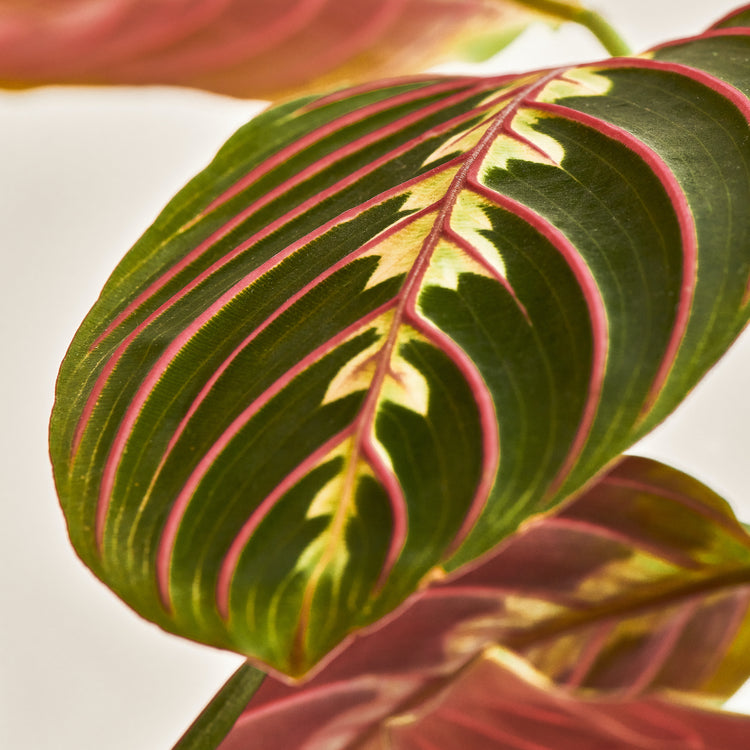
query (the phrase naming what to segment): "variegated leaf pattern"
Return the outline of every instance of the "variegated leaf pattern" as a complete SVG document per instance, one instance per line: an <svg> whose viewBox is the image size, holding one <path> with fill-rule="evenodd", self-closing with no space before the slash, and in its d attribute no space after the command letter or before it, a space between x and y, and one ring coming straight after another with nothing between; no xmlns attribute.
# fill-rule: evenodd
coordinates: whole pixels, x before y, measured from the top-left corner
<svg viewBox="0 0 750 750"><path fill-rule="evenodd" d="M535 9L536 0L271 0L68 0L0 1L0 85L13 88L47 84L141 84L186 85L237 96L268 98L295 91L325 88L368 79L414 72L446 59L489 56L513 39L531 21L560 22L554 6L573 18L581 12L573 2L540 3L553 8L546 13Z"/></svg>
<svg viewBox="0 0 750 750"><path fill-rule="evenodd" d="M267 677L229 733L220 750L256 747L339 750L470 747L560 749L568 747L687 748L725 750L750 737L750 720L705 713L728 697L750 676L750 538L721 498L692 478L651 460L626 457L578 498L557 512L530 521L489 559L468 573L416 595L406 609L382 626L356 639L308 682L297 688ZM604 715L621 717L613 722L602 721Z"/></svg>
<svg viewBox="0 0 750 750"><path fill-rule="evenodd" d="M425 581L481 556L527 517L567 497L669 412L725 350L748 319L750 260L750 106L745 95L750 72L738 49L750 50L750 29L714 31L638 57L493 79L443 78L379 83L272 108L235 134L208 167L176 197L118 267L73 342L60 372L51 441L56 480L74 544L85 562L132 607L169 630L246 654L288 674L302 675L350 633L389 612Z"/></svg>

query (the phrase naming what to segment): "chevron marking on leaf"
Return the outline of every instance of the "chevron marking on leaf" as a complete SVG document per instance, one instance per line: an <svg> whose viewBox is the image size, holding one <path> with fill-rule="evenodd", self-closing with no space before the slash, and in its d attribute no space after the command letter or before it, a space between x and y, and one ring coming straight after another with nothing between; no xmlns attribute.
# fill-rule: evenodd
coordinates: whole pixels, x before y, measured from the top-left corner
<svg viewBox="0 0 750 750"><path fill-rule="evenodd" d="M378 621L412 595L491 551L530 516L575 494L676 406L732 342L750 315L750 174L749 29L719 29L632 57L493 79L429 78L377 82L268 109L231 138L204 172L179 193L117 268L74 340L61 370L51 428L51 448L56 480L72 541L87 564L133 607L168 630L245 654L289 675L302 676L357 631ZM704 563L692 550L663 551L664 539L634 541L630 528L561 514L545 528L557 541L606 546L596 584L577 592L580 607L591 599ZM739 593L657 617L660 637L641 646L669 666L684 647L675 634L743 610ZM598 630L604 652L585 652L577 680L607 679L619 669L619 634ZM546 600L568 608L573 591ZM639 625L625 623L622 631L640 637Z"/></svg>

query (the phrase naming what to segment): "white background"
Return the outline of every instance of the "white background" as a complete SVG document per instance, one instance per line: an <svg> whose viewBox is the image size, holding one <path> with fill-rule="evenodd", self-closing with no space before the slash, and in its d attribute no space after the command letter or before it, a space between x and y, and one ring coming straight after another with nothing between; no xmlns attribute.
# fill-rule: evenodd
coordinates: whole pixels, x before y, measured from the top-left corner
<svg viewBox="0 0 750 750"><path fill-rule="evenodd" d="M0 242L2 247L0 370L0 486L2 490L0 550L0 747L16 750L168 750L241 659L170 636L137 617L83 567L69 546L53 488L46 450L46 431L57 367L74 332L112 268L177 190L207 163L224 140L258 108L256 104L180 90L78 90L48 89L25 93L0 93ZM725 495L745 520L750 520L750 489L747 485L750 426L750 338L746 335L669 421L646 441L640 451L689 471ZM661 41L698 32L737 5L731 0L598 0L594 3L638 50ZM535 28L493 62L493 70L504 72L603 57L598 44L583 30L570 27L556 34ZM750 712L750 690L746 690L731 703L735 709Z"/></svg>

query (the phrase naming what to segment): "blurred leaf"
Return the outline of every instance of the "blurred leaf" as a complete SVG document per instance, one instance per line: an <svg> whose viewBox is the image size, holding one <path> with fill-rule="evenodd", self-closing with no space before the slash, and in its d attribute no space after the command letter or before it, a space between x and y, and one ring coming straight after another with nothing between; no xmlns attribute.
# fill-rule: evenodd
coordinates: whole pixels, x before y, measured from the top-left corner
<svg viewBox="0 0 750 750"><path fill-rule="evenodd" d="M750 717L712 712L684 703L653 697L635 698L626 696L610 699L574 696L553 687L518 660L499 649L492 649L465 671L455 683L429 700L421 711L410 710L386 722L378 734L351 748L359 750L535 750L699 750L745 750L750 734ZM256 745L245 743L236 744L231 738L220 750L250 749ZM296 745L301 750L313 745Z"/></svg>
<svg viewBox="0 0 750 750"><path fill-rule="evenodd" d="M0 0L0 86L19 87L56 83L93 84L150 84L187 85L236 96L265 98L422 70L431 64L460 56L488 57L510 41L532 20L559 22L554 6L548 14L534 10L535 0L516 2L509 0L181 0L38 0L31 2ZM565 11L574 12L576 3L551 3Z"/></svg>
<svg viewBox="0 0 750 750"><path fill-rule="evenodd" d="M528 517L568 497L674 408L731 343L750 315L750 141L748 137L750 29L715 32L634 58L496 79L457 78L379 83L271 109L236 133L208 168L179 193L116 270L74 340L61 370L50 436L56 481L74 545L85 562L129 604L170 631L246 654L290 675L303 675L349 634L390 612L424 583L484 554ZM679 61L699 60L706 73Z"/></svg>

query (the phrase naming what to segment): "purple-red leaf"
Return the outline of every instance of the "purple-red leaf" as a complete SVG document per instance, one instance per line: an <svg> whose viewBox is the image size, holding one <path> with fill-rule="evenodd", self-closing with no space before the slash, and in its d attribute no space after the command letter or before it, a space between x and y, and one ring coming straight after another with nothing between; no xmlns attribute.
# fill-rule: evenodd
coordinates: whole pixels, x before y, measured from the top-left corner
<svg viewBox="0 0 750 750"><path fill-rule="evenodd" d="M484 654L449 686L434 696L426 697L419 710L408 709L384 723L378 730L349 749L366 750L555 750L727 750L746 750L750 736L750 717L716 713L679 702L651 696L634 698L627 696L607 699L574 695L554 687L508 653L496 647ZM250 750L258 745L230 740L220 750ZM303 742L294 750L306 750L317 745ZM322 749L333 750L333 745L318 745Z"/></svg>
<svg viewBox="0 0 750 750"><path fill-rule="evenodd" d="M542 15L507 0L270 0L38 0L34 2L0 0L0 86L21 87L53 83L102 84L165 84L193 86L227 94L264 98L305 88L318 88L376 77L414 72L447 57L456 57L477 48L491 53L515 36L529 21Z"/></svg>

